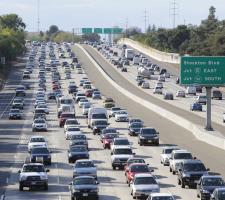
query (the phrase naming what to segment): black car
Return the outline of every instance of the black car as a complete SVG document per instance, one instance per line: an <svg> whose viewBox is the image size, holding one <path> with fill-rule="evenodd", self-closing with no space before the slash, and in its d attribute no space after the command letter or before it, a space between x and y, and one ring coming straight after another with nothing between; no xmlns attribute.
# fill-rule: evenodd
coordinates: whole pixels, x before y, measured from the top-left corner
<svg viewBox="0 0 225 200"><path fill-rule="evenodd" d="M222 92L218 90L214 90L212 93L212 99L217 99L222 100Z"/></svg>
<svg viewBox="0 0 225 200"><path fill-rule="evenodd" d="M70 184L71 200L75 200L82 199L98 200L98 183L94 177L90 176L77 176L79 177L74 178L72 182Z"/></svg>
<svg viewBox="0 0 225 200"><path fill-rule="evenodd" d="M21 119L22 118L22 114L20 109L10 109L9 114L9 119Z"/></svg>
<svg viewBox="0 0 225 200"><path fill-rule="evenodd" d="M133 122L135 123L131 123L128 128L129 134L131 136L137 136L140 132L141 128L143 128L143 123L141 122Z"/></svg>
<svg viewBox="0 0 225 200"><path fill-rule="evenodd" d="M53 99L55 100L56 98L56 94L53 92L51 92L47 94L47 96L48 100Z"/></svg>
<svg viewBox="0 0 225 200"><path fill-rule="evenodd" d="M181 185L182 188L185 188L186 185L190 187L196 187L197 183L203 175L208 175L208 173L209 169L206 169L203 163L199 160L187 160L180 163L179 164L177 175L178 181L178 185Z"/></svg>
<svg viewBox="0 0 225 200"><path fill-rule="evenodd" d="M81 159L89 159L89 154L86 146L84 145L78 145L74 146L70 146L68 152L68 162L70 163L74 163L76 160Z"/></svg>
<svg viewBox="0 0 225 200"><path fill-rule="evenodd" d="M102 142L104 138L107 133L117 133L117 132L116 128L104 128L101 133L100 136L100 141Z"/></svg>
<svg viewBox="0 0 225 200"><path fill-rule="evenodd" d="M68 88L68 92L69 94L77 92L77 86L75 85L70 85Z"/></svg>
<svg viewBox="0 0 225 200"><path fill-rule="evenodd" d="M159 145L159 133L157 132L156 131L154 128L141 128L140 132L138 136L138 144L141 146L145 144L154 143L152 144Z"/></svg>
<svg viewBox="0 0 225 200"><path fill-rule="evenodd" d="M43 158L43 162L44 164L48 164L51 165L51 151L48 151L50 150L46 147L34 147L36 148L32 148L31 152L30 157L31 162L36 162L37 158L41 157Z"/></svg>
<svg viewBox="0 0 225 200"><path fill-rule="evenodd" d="M93 132L94 136L96 133L100 134L104 128L105 129L108 125L108 122L104 120L96 120L95 122L94 120L92 127L93 125Z"/></svg>

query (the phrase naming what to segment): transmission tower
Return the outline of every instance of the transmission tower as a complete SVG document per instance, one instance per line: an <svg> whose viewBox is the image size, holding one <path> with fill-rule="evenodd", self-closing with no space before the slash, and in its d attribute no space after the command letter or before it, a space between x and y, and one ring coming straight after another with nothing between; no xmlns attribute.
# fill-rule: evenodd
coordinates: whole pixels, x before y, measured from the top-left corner
<svg viewBox="0 0 225 200"><path fill-rule="evenodd" d="M37 31L39 34L40 30L40 0L37 0Z"/></svg>
<svg viewBox="0 0 225 200"><path fill-rule="evenodd" d="M144 31L146 34L147 30L147 26L148 16L146 8L144 11Z"/></svg>
<svg viewBox="0 0 225 200"><path fill-rule="evenodd" d="M177 4L176 0L174 0L171 2L170 9L171 13L173 22L173 28L177 27L176 26L176 18L178 14L178 2Z"/></svg>

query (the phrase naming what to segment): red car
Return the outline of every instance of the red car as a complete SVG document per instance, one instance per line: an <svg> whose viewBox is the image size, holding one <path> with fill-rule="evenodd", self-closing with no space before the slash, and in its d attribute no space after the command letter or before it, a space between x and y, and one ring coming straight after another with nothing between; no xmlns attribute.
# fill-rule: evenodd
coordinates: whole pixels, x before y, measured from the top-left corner
<svg viewBox="0 0 225 200"><path fill-rule="evenodd" d="M106 133L106 134L103 139L102 141L103 143L103 148L106 149L106 148L110 149L111 141L112 143L113 139L118 137L118 134L116 133Z"/></svg>
<svg viewBox="0 0 225 200"><path fill-rule="evenodd" d="M125 173L125 177L126 175L126 171L128 171L130 165L134 163L145 163L145 160L143 158L133 157L131 158L129 158L126 163L124 167Z"/></svg>
<svg viewBox="0 0 225 200"><path fill-rule="evenodd" d="M67 119L74 119L75 118L75 114L70 112L66 112L68 113L61 113L61 114L59 118L59 126L62 127L63 127Z"/></svg>
<svg viewBox="0 0 225 200"><path fill-rule="evenodd" d="M130 187L130 183L133 179L136 174L143 173L152 174L150 173L154 170L151 170L147 164L143 163L135 163L131 164L128 168L129 169L125 172L126 174L126 181Z"/></svg>
<svg viewBox="0 0 225 200"><path fill-rule="evenodd" d="M85 95L87 97L92 97L93 90L89 89L90 90L86 90Z"/></svg>

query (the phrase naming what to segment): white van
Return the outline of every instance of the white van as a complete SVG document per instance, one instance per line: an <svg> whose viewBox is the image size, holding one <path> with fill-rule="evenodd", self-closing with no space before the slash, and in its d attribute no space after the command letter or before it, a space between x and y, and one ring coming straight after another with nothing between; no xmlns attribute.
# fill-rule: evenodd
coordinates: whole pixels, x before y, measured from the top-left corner
<svg viewBox="0 0 225 200"><path fill-rule="evenodd" d="M188 95L196 95L196 88L197 87L191 86L186 88L186 92L184 92Z"/></svg>
<svg viewBox="0 0 225 200"><path fill-rule="evenodd" d="M108 120L107 109L106 109L102 107L91 107L93 108L89 108L88 113L87 123L89 128L92 128L92 125L94 121L99 120L104 120L108 122Z"/></svg>
<svg viewBox="0 0 225 200"><path fill-rule="evenodd" d="M133 58L133 65L139 65L140 61L140 59L139 55L135 55Z"/></svg>

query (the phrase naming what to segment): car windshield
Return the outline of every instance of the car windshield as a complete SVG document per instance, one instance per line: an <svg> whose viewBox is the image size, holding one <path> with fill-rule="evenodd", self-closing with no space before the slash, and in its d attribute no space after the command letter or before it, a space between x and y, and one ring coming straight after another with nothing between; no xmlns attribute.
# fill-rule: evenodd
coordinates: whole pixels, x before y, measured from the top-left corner
<svg viewBox="0 0 225 200"><path fill-rule="evenodd" d="M38 119L33 122L35 123L45 123L45 120L43 119Z"/></svg>
<svg viewBox="0 0 225 200"><path fill-rule="evenodd" d="M153 197L152 200L174 200L173 197L169 196L161 196L157 197Z"/></svg>
<svg viewBox="0 0 225 200"><path fill-rule="evenodd" d="M157 184L156 180L152 177L139 177L135 179L134 184L137 185L146 185L155 184L153 185Z"/></svg>
<svg viewBox="0 0 225 200"><path fill-rule="evenodd" d="M131 126L131 128L139 128L143 127L142 123L132 123Z"/></svg>
<svg viewBox="0 0 225 200"><path fill-rule="evenodd" d="M132 155L132 150L130 149L115 149L114 154L118 155L121 154L125 154Z"/></svg>
<svg viewBox="0 0 225 200"><path fill-rule="evenodd" d="M177 150L179 149L174 149L170 148L172 149L166 149L164 150L164 154L171 154L173 150Z"/></svg>
<svg viewBox="0 0 225 200"><path fill-rule="evenodd" d="M114 107L110 110L115 111L116 111L120 110L120 108Z"/></svg>
<svg viewBox="0 0 225 200"><path fill-rule="evenodd" d="M75 115L73 114L61 114L61 117L64 118L75 118Z"/></svg>
<svg viewBox="0 0 225 200"><path fill-rule="evenodd" d="M73 185L95 185L96 183L95 179L93 178L75 178L73 181Z"/></svg>
<svg viewBox="0 0 225 200"><path fill-rule="evenodd" d="M80 147L76 146L73 146L70 148L71 152L86 152L86 150L87 152L86 147L82 146L83 147L79 146Z"/></svg>
<svg viewBox="0 0 225 200"><path fill-rule="evenodd" d="M86 145L86 141L82 140L80 141L72 141L70 145L72 146L79 145Z"/></svg>
<svg viewBox="0 0 225 200"><path fill-rule="evenodd" d="M126 116L127 112L125 111L118 111L117 114L125 114Z"/></svg>
<svg viewBox="0 0 225 200"><path fill-rule="evenodd" d="M131 166L131 170L130 168L131 172L149 172L149 169L147 165L135 165Z"/></svg>
<svg viewBox="0 0 225 200"><path fill-rule="evenodd" d="M130 159L128 162L128 164L137 163L144 163L146 162L142 159Z"/></svg>
<svg viewBox="0 0 225 200"><path fill-rule="evenodd" d="M95 120L94 125L107 125L107 121L96 121Z"/></svg>
<svg viewBox="0 0 225 200"><path fill-rule="evenodd" d="M116 133L117 132L116 129L108 128L104 129L102 132L102 134L111 133Z"/></svg>
<svg viewBox="0 0 225 200"><path fill-rule="evenodd" d="M32 142L45 142L45 139L43 138L31 138L30 141L30 142L34 143Z"/></svg>
<svg viewBox="0 0 225 200"><path fill-rule="evenodd" d="M219 200L221 200L225 199L225 190L221 191L218 191L218 194Z"/></svg>
<svg viewBox="0 0 225 200"><path fill-rule="evenodd" d="M188 163L184 164L184 171L206 171L206 169L204 165L205 164L199 163Z"/></svg>
<svg viewBox="0 0 225 200"><path fill-rule="evenodd" d="M114 145L130 145L129 141L125 139L123 140L118 139L120 140L115 140L114 143Z"/></svg>
<svg viewBox="0 0 225 200"><path fill-rule="evenodd" d="M93 162L89 161L84 161L82 162L81 160L80 162L78 162L75 164L75 168L81 168L90 167L94 167L94 166Z"/></svg>
<svg viewBox="0 0 225 200"><path fill-rule="evenodd" d="M20 113L20 110L12 110L9 112L16 113Z"/></svg>
<svg viewBox="0 0 225 200"><path fill-rule="evenodd" d="M70 127L66 130L69 131L80 131L80 128L76 127Z"/></svg>
<svg viewBox="0 0 225 200"><path fill-rule="evenodd" d="M67 120L66 123L67 125L78 124L78 121L76 120Z"/></svg>
<svg viewBox="0 0 225 200"><path fill-rule="evenodd" d="M105 138L107 139L111 139L116 138L119 136L116 134L106 134Z"/></svg>
<svg viewBox="0 0 225 200"><path fill-rule="evenodd" d="M75 134L71 136L71 140L78 140L76 139L81 140L86 140L86 136L84 135L79 134Z"/></svg>
<svg viewBox="0 0 225 200"><path fill-rule="evenodd" d="M105 113L97 113L99 114L95 113L97 114L92 114L92 119L106 119L107 118Z"/></svg>
<svg viewBox="0 0 225 200"><path fill-rule="evenodd" d="M177 153L174 155L174 159L193 159L191 154L189 153Z"/></svg>
<svg viewBox="0 0 225 200"><path fill-rule="evenodd" d="M73 102L73 100L71 99L61 99L60 104L72 104Z"/></svg>
<svg viewBox="0 0 225 200"><path fill-rule="evenodd" d="M90 108L90 104L85 104L84 103L83 108Z"/></svg>
<svg viewBox="0 0 225 200"><path fill-rule="evenodd" d="M33 148L31 153L34 154L49 154L49 150L46 148Z"/></svg>
<svg viewBox="0 0 225 200"><path fill-rule="evenodd" d="M205 186L224 186L225 185L223 179L221 178L203 178L202 185Z"/></svg>
<svg viewBox="0 0 225 200"><path fill-rule="evenodd" d="M45 172L44 166L42 165L26 165L24 166L22 171L25 172Z"/></svg>
<svg viewBox="0 0 225 200"><path fill-rule="evenodd" d="M152 135L156 134L156 130L154 129L142 129L142 134L145 135Z"/></svg>

